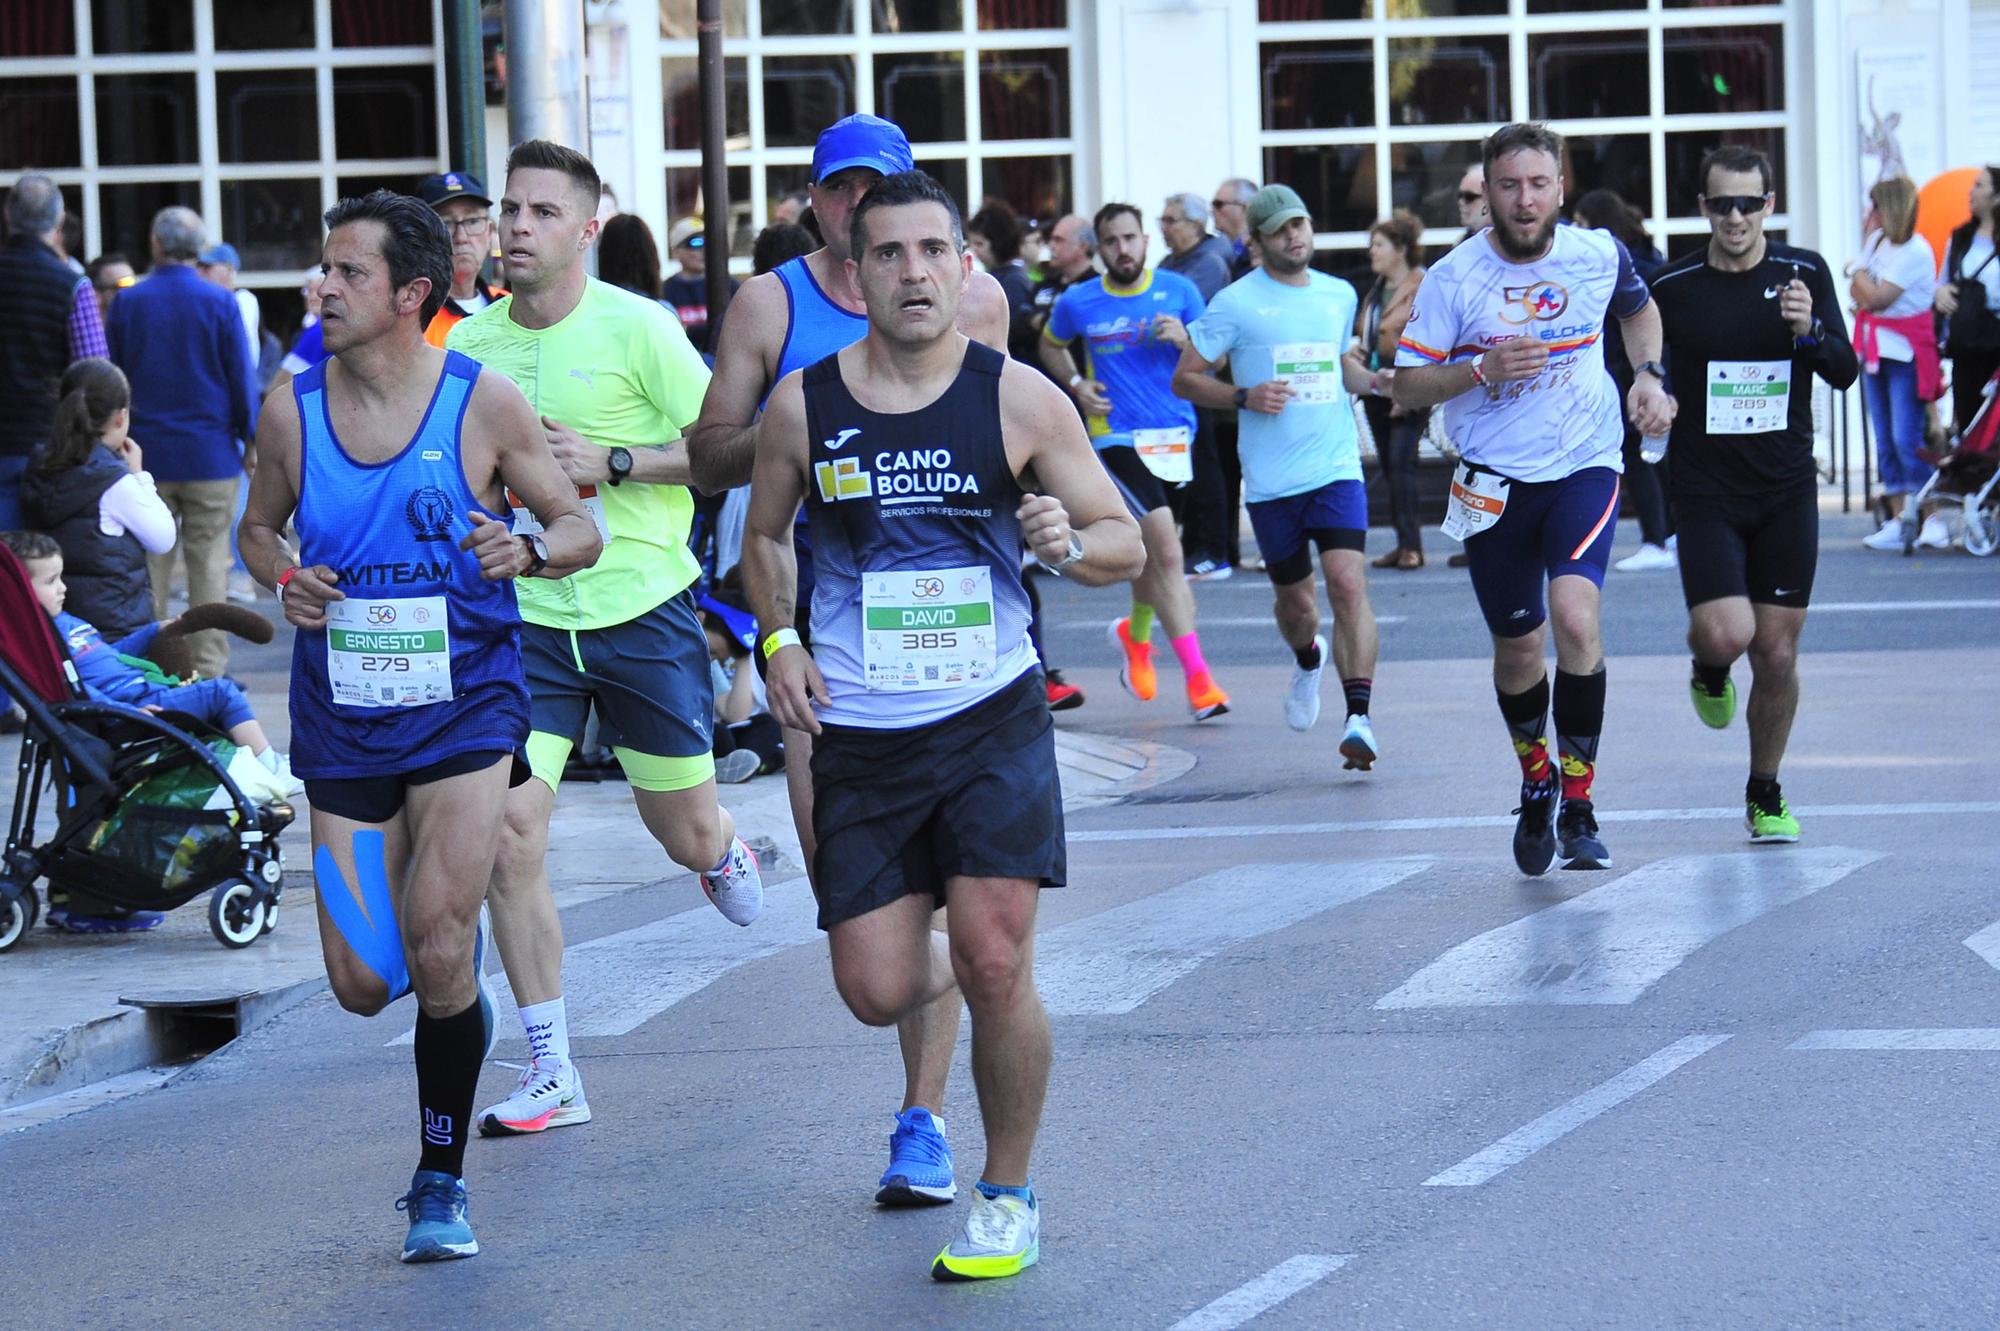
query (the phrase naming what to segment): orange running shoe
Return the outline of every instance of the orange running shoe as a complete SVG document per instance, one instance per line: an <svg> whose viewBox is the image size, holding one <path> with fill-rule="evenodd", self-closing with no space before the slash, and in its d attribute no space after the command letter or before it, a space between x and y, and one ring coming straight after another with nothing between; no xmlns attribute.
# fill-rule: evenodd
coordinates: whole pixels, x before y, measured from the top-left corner
<svg viewBox="0 0 2000 1331"><path fill-rule="evenodd" d="M1204 671L1187 681L1188 700L1194 717L1198 722L1225 714L1229 709L1229 697L1216 684L1209 672Z"/></svg>
<svg viewBox="0 0 2000 1331"><path fill-rule="evenodd" d="M1141 701L1151 701L1156 697L1157 683L1152 644L1135 642L1129 634L1129 618L1121 618L1110 626L1109 635L1113 644L1122 652L1124 659L1120 672L1121 683L1130 694Z"/></svg>

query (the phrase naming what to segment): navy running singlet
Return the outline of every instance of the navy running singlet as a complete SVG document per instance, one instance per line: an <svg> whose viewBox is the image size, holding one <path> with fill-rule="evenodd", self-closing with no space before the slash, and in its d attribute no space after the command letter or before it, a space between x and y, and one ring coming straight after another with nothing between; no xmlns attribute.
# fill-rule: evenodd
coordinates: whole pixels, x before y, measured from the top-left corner
<svg viewBox="0 0 2000 1331"><path fill-rule="evenodd" d="M804 394L810 445L806 506L818 573L811 603L812 650L832 700L818 715L827 724L872 728L897 728L932 724L977 704L1036 667L1038 659L1027 629L1031 609L1020 575L1019 484L1005 456L998 391L1006 356L979 343L968 343L961 371L940 398L913 413L881 414L862 407L849 392L833 355L805 370Z"/></svg>
<svg viewBox="0 0 2000 1331"><path fill-rule="evenodd" d="M333 566L346 599L329 604L329 628L295 637L290 691L293 771L304 779L343 779L404 773L474 750L519 751L528 734L528 699L520 656L516 599L512 582L483 580L476 557L458 549L474 511L508 522L483 505L465 480L459 442L465 411L481 366L459 353L451 351L416 436L394 458L371 464L353 461L337 439L326 409L326 364L314 365L292 381L302 426L299 500L295 517L303 564Z"/></svg>

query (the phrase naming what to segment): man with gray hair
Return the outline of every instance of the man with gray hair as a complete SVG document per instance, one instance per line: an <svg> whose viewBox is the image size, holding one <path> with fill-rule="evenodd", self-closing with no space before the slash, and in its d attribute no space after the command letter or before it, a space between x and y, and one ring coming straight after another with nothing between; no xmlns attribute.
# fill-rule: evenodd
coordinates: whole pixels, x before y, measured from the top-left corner
<svg viewBox="0 0 2000 1331"><path fill-rule="evenodd" d="M155 214L151 229L152 267L147 277L124 292L112 306L108 332L111 357L131 381L131 433L144 442L159 494L178 522L179 540L173 551L149 558L156 618L165 618L176 554L185 562L189 604L224 601L232 558L230 535L240 477L255 466L244 441L254 438L256 377L238 308L230 292L198 276L194 265L207 240L201 217L190 209L173 205ZM206 631L191 637L193 663L203 677L219 677L227 666L228 642L219 631Z"/></svg>
<svg viewBox="0 0 2000 1331"><path fill-rule="evenodd" d="M1043 276L1031 294L1037 335L1045 327L1056 300L1066 288L1092 275L1098 239L1089 219L1076 214L1061 217L1050 229L1048 246L1050 258L1042 267ZM1038 358L1033 363L1046 374L1047 369Z"/></svg>
<svg viewBox="0 0 2000 1331"><path fill-rule="evenodd" d="M1214 231L1231 244L1233 254L1231 271L1233 279L1239 279L1252 268L1247 215L1248 203L1260 188L1256 182L1243 178L1230 178L1218 186L1210 202L1210 215Z"/></svg>
<svg viewBox="0 0 2000 1331"><path fill-rule="evenodd" d="M8 406L0 415L0 529L11 530L24 525L18 505L18 486L32 455L51 437L59 382L68 366L79 359L107 354L103 326L93 286L67 266L57 246L65 207L59 187L45 174L21 175L5 202L8 239L0 249L0 397Z"/></svg>
<svg viewBox="0 0 2000 1331"><path fill-rule="evenodd" d="M1178 273L1194 283L1205 304L1230 283L1234 251L1229 241L1208 232L1209 208L1198 193L1182 192L1168 196L1160 216L1159 225L1170 251L1158 264L1159 269Z"/></svg>

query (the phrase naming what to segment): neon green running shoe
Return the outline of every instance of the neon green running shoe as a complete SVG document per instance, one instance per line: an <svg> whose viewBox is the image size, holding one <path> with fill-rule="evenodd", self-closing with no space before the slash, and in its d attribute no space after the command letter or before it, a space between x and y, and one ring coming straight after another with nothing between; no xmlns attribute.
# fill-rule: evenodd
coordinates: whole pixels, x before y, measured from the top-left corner
<svg viewBox="0 0 2000 1331"><path fill-rule="evenodd" d="M1011 1195L992 1197L979 1194L960 1236L939 1253L931 1265L934 1280L949 1282L1001 1278L1016 1275L1039 1260L1039 1211L1027 1201Z"/></svg>
<svg viewBox="0 0 2000 1331"><path fill-rule="evenodd" d="M1800 838L1801 831L1799 822L1790 812L1786 801L1780 795L1775 812L1767 809L1754 800L1746 801L1746 824L1752 843L1796 843Z"/></svg>
<svg viewBox="0 0 2000 1331"><path fill-rule="evenodd" d="M1698 678L1691 676L1689 686L1691 698L1696 714L1703 723L1714 729L1728 728L1736 713L1737 697L1733 679L1726 680L1723 692L1719 696L1710 694L1702 685Z"/></svg>

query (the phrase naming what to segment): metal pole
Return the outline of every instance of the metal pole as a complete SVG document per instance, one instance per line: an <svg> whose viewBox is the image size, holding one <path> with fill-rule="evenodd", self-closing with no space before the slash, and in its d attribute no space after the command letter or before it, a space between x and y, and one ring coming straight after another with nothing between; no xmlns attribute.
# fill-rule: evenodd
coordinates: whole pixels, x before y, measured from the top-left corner
<svg viewBox="0 0 2000 1331"><path fill-rule="evenodd" d="M711 330L719 325L729 303L730 205L725 154L726 119L722 0L697 0L698 68L702 107L702 154L706 302Z"/></svg>
<svg viewBox="0 0 2000 1331"><path fill-rule="evenodd" d="M508 132L512 145L532 139L547 139L588 154L590 148L586 113L584 11L581 0L505 0L503 28L508 60Z"/></svg>
<svg viewBox="0 0 2000 1331"><path fill-rule="evenodd" d="M448 122L447 168L469 173L485 180L485 108L483 40L479 0L443 0L446 90Z"/></svg>

